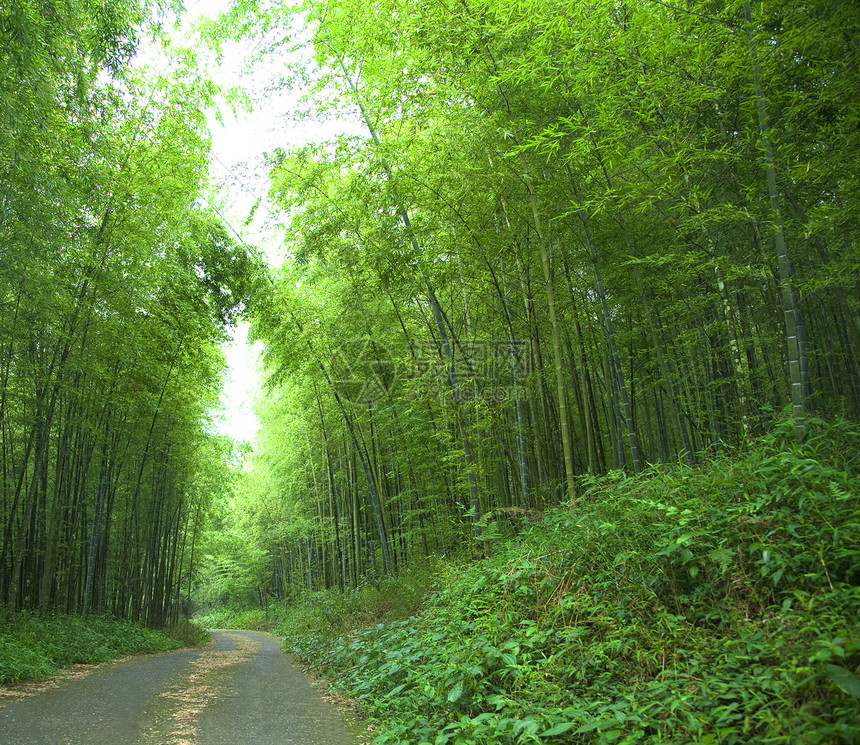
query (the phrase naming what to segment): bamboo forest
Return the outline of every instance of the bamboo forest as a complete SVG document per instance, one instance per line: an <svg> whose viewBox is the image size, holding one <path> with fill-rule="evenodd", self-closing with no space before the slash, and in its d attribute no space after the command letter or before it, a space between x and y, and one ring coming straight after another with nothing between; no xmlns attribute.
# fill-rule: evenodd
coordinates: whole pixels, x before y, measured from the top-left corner
<svg viewBox="0 0 860 745"><path fill-rule="evenodd" d="M22 619L110 617L161 630L193 617L200 626L268 629L358 708L372 742L426 745L520 743L860 743L860 10L852 0L233 0L188 8L162 0L0 0L0 627L0 643ZM223 425L222 389L230 374L225 351L240 328L257 368L253 434L241 437ZM253 151L226 188L214 168L218 127L261 111L276 135L263 144L248 130L238 136ZM241 60L230 84L216 78L222 60Z"/></svg>

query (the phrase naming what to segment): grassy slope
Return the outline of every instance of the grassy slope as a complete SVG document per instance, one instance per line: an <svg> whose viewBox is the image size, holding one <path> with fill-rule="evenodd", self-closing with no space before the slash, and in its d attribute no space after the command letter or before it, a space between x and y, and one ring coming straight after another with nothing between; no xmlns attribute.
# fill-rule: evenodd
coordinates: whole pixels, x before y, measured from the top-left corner
<svg viewBox="0 0 860 745"><path fill-rule="evenodd" d="M490 559L438 570L435 588L418 608L422 582L343 595L321 594L292 610L281 626L290 646L358 701L374 723L377 742L494 745L498 743L860 743L860 433L846 425L819 425L802 453L792 444L790 426L736 457L722 457L700 469L656 468L640 479L611 478L593 482L577 508L552 510L517 536L503 537L508 526L492 524L494 550ZM400 615L403 619L365 625L381 607L384 616Z"/></svg>
<svg viewBox="0 0 860 745"><path fill-rule="evenodd" d="M128 655L172 649L205 642L210 637L191 625L182 625L168 629L167 633L146 628L107 616L94 616L85 622L76 616L58 615L40 616L36 614L22 613L7 616L0 607L0 685L27 680L41 680L58 673L74 664L97 664Z"/></svg>

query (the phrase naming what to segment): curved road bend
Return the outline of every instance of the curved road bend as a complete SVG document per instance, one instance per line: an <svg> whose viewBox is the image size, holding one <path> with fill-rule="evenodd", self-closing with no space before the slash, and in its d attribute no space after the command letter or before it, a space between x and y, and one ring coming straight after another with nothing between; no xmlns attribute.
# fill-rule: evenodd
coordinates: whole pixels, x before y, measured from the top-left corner
<svg viewBox="0 0 860 745"><path fill-rule="evenodd" d="M0 745L357 745L336 709L321 699L280 648L278 638L264 633L244 631L214 630L215 646L129 659L100 668L83 677L62 681L57 687L19 699L4 699L0 709Z"/></svg>

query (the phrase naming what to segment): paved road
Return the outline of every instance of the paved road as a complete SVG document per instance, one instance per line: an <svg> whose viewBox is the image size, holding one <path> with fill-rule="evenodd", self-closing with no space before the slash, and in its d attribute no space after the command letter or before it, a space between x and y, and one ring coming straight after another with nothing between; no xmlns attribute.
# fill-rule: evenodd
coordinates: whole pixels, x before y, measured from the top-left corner
<svg viewBox="0 0 860 745"><path fill-rule="evenodd" d="M66 680L54 688L18 699L3 699L0 708L0 745L357 745L336 709L322 700L280 649L277 637L257 632L220 630L213 632L215 645L206 649L186 650L130 659L100 668L83 677Z"/></svg>

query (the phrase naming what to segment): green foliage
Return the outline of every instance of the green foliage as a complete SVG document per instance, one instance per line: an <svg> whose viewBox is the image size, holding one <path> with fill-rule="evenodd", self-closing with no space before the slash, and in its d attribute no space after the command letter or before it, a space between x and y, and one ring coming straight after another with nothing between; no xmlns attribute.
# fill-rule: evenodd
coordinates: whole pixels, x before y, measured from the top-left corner
<svg viewBox="0 0 860 745"><path fill-rule="evenodd" d="M212 501L207 513L207 526L201 537L201 558L195 570L194 601L196 607L206 613L217 613L217 608L243 608L256 606L265 595L264 588L268 579L269 561L268 548L256 534L258 528L255 523L261 516L246 485L247 480L240 467L238 453L234 447L232 454L233 462L225 464L218 481L208 485ZM207 623L210 627L226 625Z"/></svg>
<svg viewBox="0 0 860 745"><path fill-rule="evenodd" d="M743 446L768 430L786 403L802 408L809 374L812 408L823 417L860 417L860 320L858 240L857 14L846 0L752 4L749 22L741 2L642 3L481 0L445 4L402 0L313 0L262 4L242 0L203 30L214 45L254 36L252 66L277 73L261 89L260 105L271 111L283 90L304 96L285 116L338 125L314 127L310 143L286 136L268 156L271 204L284 228L283 263L255 310L252 335L261 342L270 387L260 405L260 427L232 545L223 545L206 571L210 598L239 605L257 591L283 598L335 586L356 586L363 578L471 547L476 531L518 530L524 519L471 523L474 514L525 515L565 498L576 503L574 476L631 470ZM715 538L702 559L694 556L699 526L681 514L685 526L657 550L682 566L666 583L709 578L742 563ZM776 586L784 577L765 530L756 540ZM655 505L648 519L675 519Z"/></svg>
<svg viewBox="0 0 860 745"><path fill-rule="evenodd" d="M394 577L382 577L377 585L365 583L344 592L333 590L320 591L306 595L299 602L287 604L276 627L276 632L288 638L313 638L318 642L324 640L333 640L350 634L364 627L404 618L417 612L434 579L434 570L439 562L430 561L409 569Z"/></svg>
<svg viewBox="0 0 860 745"><path fill-rule="evenodd" d="M174 623L168 624L164 629L164 633L172 639L187 647L196 646L203 646L207 644L211 641L211 637L202 625L198 622L185 619Z"/></svg>
<svg viewBox="0 0 860 745"><path fill-rule="evenodd" d="M382 577L377 585L366 582L342 592L336 589L331 589L307 593L294 602L278 602L269 604L266 608L252 607L225 607L196 616L195 622L209 628L230 628L269 631L283 636L302 637L312 635L318 639L332 640L366 626L406 617L416 612L434 580L436 561L429 561L422 565L411 568L393 577Z"/></svg>
<svg viewBox="0 0 860 745"><path fill-rule="evenodd" d="M210 638L198 627L192 624L178 624L162 631L152 629L107 615L91 616L86 622L75 616L55 614L43 616L34 613L20 612L15 614L0 614L0 683L12 683L24 680L37 680L45 678L75 664L99 664L123 656L174 649L189 645L201 645Z"/></svg>
<svg viewBox="0 0 860 745"><path fill-rule="evenodd" d="M195 70L192 56L175 54L151 71L126 68L151 10L163 21L182 3L152 5L134 0L101 0L94 2L6 2L0 9L0 339L0 450L4 464L0 485L0 600L11 609L106 611L159 626L178 617L178 594L194 563L195 538L211 497L207 487L220 465L218 438L211 433L209 418L218 401L224 367L221 342L262 281L258 258L230 237L211 211L204 208L210 140L204 110L212 103L215 87Z"/></svg>
<svg viewBox="0 0 860 745"><path fill-rule="evenodd" d="M277 620L277 616L262 608L252 608L238 609L230 607L224 607L195 617L195 622L209 628L220 628L241 629L261 631L272 631Z"/></svg>
<svg viewBox="0 0 860 745"><path fill-rule="evenodd" d="M860 711L860 553L860 432L850 425L814 423L807 448L796 447L791 421L743 453L721 456L702 468L656 467L643 477L594 479L576 510L552 509L514 540L496 542L491 559L439 573L439 587L412 617L373 625L336 637L294 624L287 639L294 650L330 676L363 706L376 725L376 743L465 744L538 743L788 743L857 742Z"/></svg>

